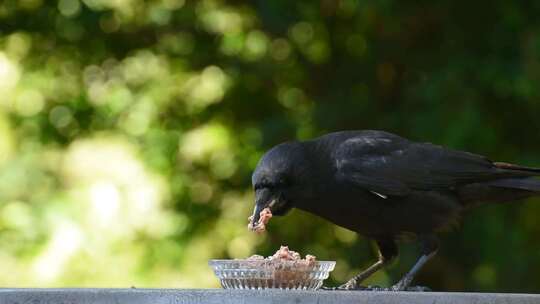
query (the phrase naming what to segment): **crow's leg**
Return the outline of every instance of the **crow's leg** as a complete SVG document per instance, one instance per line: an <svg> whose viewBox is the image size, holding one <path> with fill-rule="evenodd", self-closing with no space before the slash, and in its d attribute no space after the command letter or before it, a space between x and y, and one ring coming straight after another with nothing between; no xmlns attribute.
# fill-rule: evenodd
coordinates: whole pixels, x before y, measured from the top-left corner
<svg viewBox="0 0 540 304"><path fill-rule="evenodd" d="M338 289L350 290L361 289L370 289L361 286L360 284L366 279L374 273L381 269L385 265L394 259L398 254L398 249L397 245L393 239L377 239L376 243L379 249L379 260L359 274L350 279L348 282L338 287Z"/></svg>
<svg viewBox="0 0 540 304"><path fill-rule="evenodd" d="M409 272L397 283L391 287L391 290L397 291L414 290L421 290L426 289L421 287L416 288L409 288L409 287L415 276L418 272L437 252L439 245L438 238L434 235L427 235L419 238L422 246L422 254L421 256Z"/></svg>

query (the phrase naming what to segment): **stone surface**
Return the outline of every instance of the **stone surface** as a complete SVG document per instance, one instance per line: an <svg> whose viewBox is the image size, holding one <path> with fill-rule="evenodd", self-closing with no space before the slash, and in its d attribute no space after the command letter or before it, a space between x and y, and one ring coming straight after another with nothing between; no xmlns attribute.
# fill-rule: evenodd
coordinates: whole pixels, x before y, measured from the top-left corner
<svg viewBox="0 0 540 304"><path fill-rule="evenodd" d="M146 303L157 304L174 303L182 304L186 303L231 304L256 304L277 303L282 304L293 303L297 304L310 303L352 303L359 304L428 303L447 304L474 303L540 303L540 295L529 294L459 293L425 292L421 293L407 292L340 291L292 291L270 290L253 291L210 289L133 289L0 289L0 304L23 304L27 303L38 304L44 303L67 304L75 303L80 304L94 303L113 304L120 303L141 304Z"/></svg>

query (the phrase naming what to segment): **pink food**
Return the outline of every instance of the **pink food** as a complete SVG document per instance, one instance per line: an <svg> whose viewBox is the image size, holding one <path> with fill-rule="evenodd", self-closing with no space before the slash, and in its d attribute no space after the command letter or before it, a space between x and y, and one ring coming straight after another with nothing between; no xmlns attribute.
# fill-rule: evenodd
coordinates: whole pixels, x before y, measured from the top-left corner
<svg viewBox="0 0 540 304"><path fill-rule="evenodd" d="M299 253L291 250L286 246L281 246L281 248L274 254L265 258L260 255L254 255L243 261L243 267L250 269L254 269L258 270L259 275L255 277L246 278L246 284L250 286L261 286L264 288L297 289L304 286L315 284L317 279L313 278L312 273L318 266L315 256L307 255L303 260Z"/></svg>
<svg viewBox="0 0 540 304"><path fill-rule="evenodd" d="M305 259L308 264L312 264L316 262L316 257L312 255L306 255Z"/></svg>
<svg viewBox="0 0 540 304"><path fill-rule="evenodd" d="M276 264L293 262L293 266L313 266L316 262L316 257L312 255L306 255L304 259L302 259L301 255L297 252L291 250L286 246L281 246L279 250L273 255L266 258L262 256L258 255L254 255L248 258L248 260L265 260L273 262Z"/></svg>
<svg viewBox="0 0 540 304"><path fill-rule="evenodd" d="M271 219L272 215L270 208L264 208L260 213L259 215L260 217L258 221L255 225L252 225L251 221L252 223L253 215L248 218L249 223L248 225L248 229L257 233L261 233L265 231L266 230L266 226L270 219Z"/></svg>
<svg viewBox="0 0 540 304"><path fill-rule="evenodd" d="M271 257L274 259L291 260L295 261L296 260L300 260L301 258L300 254L297 252L290 250L289 250L288 246L281 246L279 250Z"/></svg>

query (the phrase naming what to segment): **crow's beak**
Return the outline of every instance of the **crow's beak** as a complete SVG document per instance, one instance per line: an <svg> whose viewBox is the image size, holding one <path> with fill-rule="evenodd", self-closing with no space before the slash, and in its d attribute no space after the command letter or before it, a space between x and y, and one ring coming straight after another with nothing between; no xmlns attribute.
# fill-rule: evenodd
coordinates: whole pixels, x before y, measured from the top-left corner
<svg viewBox="0 0 540 304"><path fill-rule="evenodd" d="M254 227L258 225L257 224L260 218L260 214L261 212L264 208L262 205L256 204L254 210L252 217L251 215L251 220L250 227Z"/></svg>
<svg viewBox="0 0 540 304"><path fill-rule="evenodd" d="M256 226L259 220L261 211L267 207L272 207L274 201L276 200L272 197L272 193L267 189L261 189L257 191L256 190L255 205L253 215L252 214L251 226Z"/></svg>

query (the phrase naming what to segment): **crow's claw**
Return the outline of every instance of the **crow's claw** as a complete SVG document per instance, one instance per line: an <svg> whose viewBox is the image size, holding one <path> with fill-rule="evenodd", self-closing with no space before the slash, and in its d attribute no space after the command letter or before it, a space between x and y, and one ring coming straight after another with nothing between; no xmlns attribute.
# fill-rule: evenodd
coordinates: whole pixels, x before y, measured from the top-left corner
<svg viewBox="0 0 540 304"><path fill-rule="evenodd" d="M386 289L379 286L373 286L371 285L367 286L363 286L357 285L359 286L354 286L347 284L343 284L343 285L336 287L327 287L325 286L321 287L321 290L330 290L335 291L333 290L342 291L381 291Z"/></svg>
<svg viewBox="0 0 540 304"><path fill-rule="evenodd" d="M409 286L406 290L406 291L415 292L430 292L432 291L429 287L425 286Z"/></svg>
<svg viewBox="0 0 540 304"><path fill-rule="evenodd" d="M433 291L429 288L424 286L404 286L398 282L398 283L388 289L388 290L393 291L399 291L418 292L426 292Z"/></svg>
<svg viewBox="0 0 540 304"><path fill-rule="evenodd" d="M428 292L433 291L429 287L423 286L410 286L403 289L398 289L401 287L395 285L391 287L383 287L375 285L363 286L355 286L357 287L350 286L346 285L348 284L344 284L336 287L329 287L325 286L321 287L321 290L330 291L397 291L420 292Z"/></svg>
<svg viewBox="0 0 540 304"><path fill-rule="evenodd" d="M321 290L332 291L341 291L352 290L354 289L349 289L344 287L344 285L340 285L342 286L332 286L334 287L323 286L320 288Z"/></svg>
<svg viewBox="0 0 540 304"><path fill-rule="evenodd" d="M334 287L329 287L325 286L321 287L321 290L334 291L340 291L357 290L365 290L368 288L364 286L359 286L355 288L347 286L345 284L340 286Z"/></svg>

